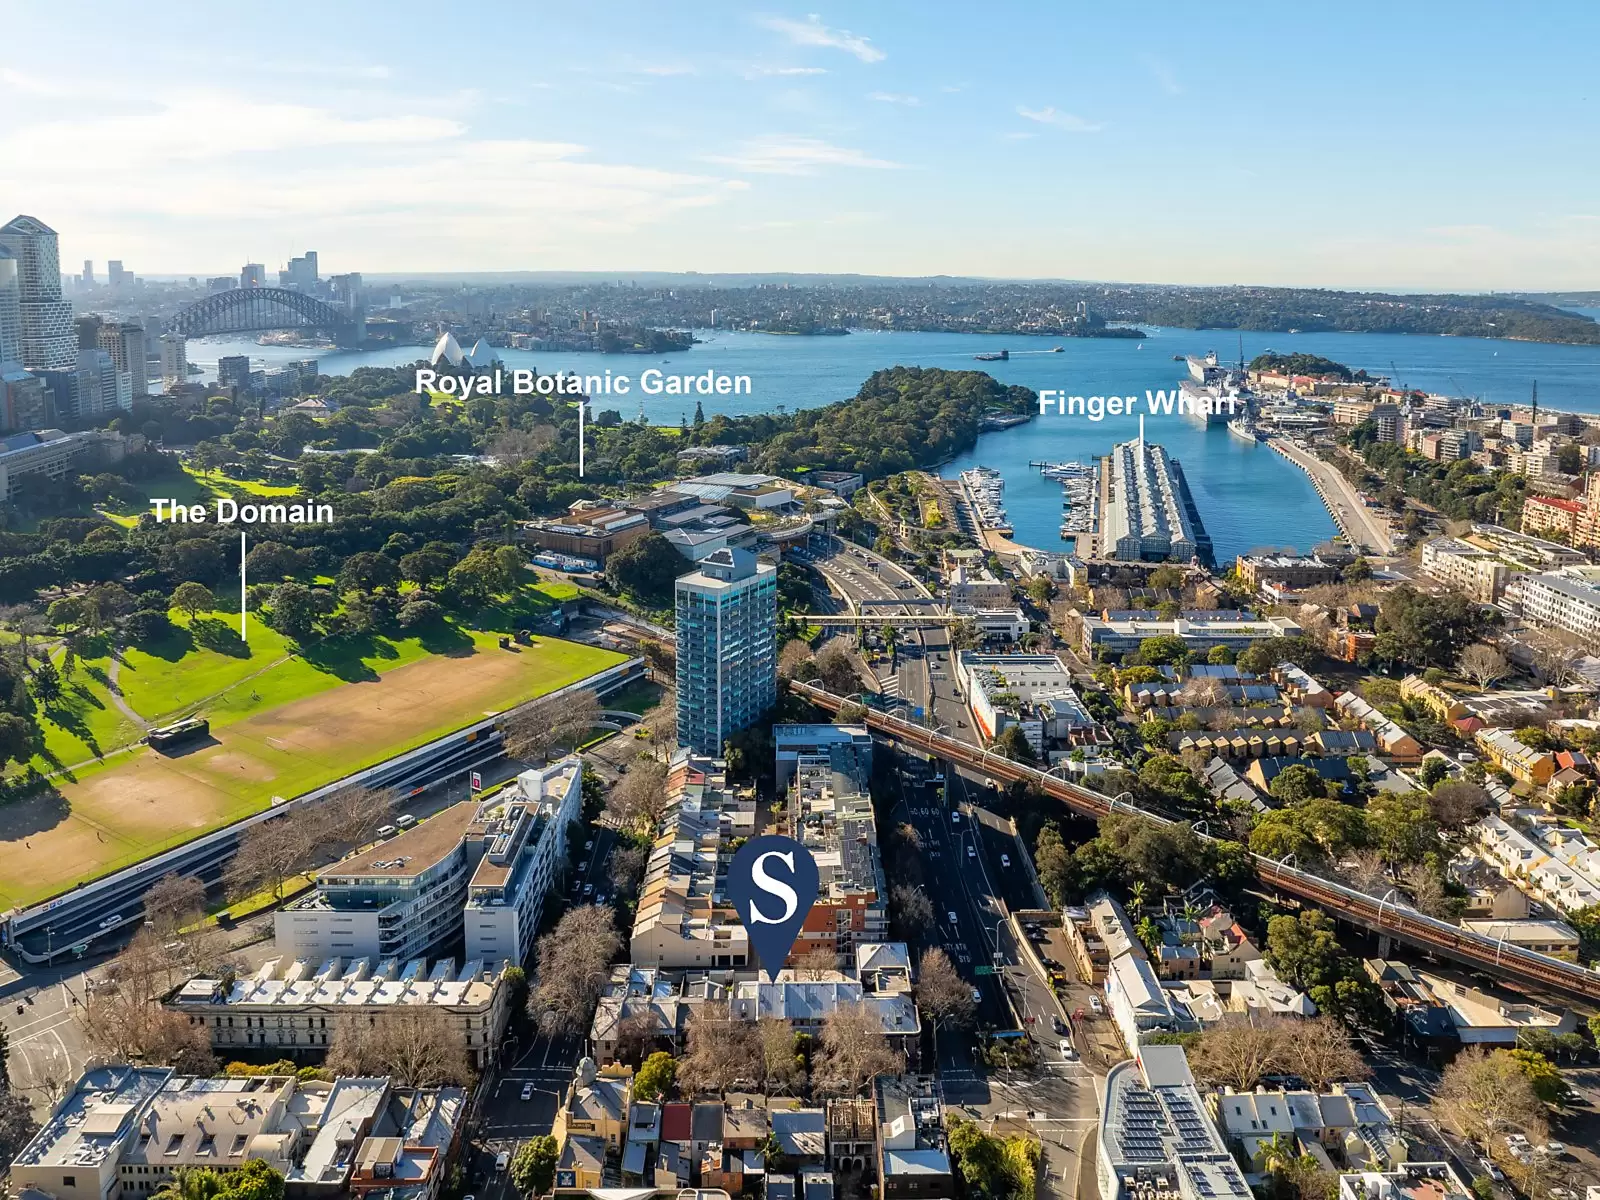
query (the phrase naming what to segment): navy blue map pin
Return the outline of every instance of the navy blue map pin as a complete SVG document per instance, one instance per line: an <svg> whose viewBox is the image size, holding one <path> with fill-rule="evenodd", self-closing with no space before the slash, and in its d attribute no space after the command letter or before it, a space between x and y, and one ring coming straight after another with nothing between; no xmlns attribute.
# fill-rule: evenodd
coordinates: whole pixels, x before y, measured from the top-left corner
<svg viewBox="0 0 1600 1200"><path fill-rule="evenodd" d="M734 854L727 878L727 892L747 932L748 938L770 983L781 969L819 892L819 871L812 855L799 841L780 835L766 835L750 839Z"/></svg>

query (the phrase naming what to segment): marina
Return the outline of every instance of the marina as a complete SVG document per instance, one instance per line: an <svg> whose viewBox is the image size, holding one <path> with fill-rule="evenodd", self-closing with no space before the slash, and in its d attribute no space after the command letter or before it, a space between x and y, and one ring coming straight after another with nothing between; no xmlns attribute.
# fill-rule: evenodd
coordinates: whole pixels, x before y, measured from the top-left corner
<svg viewBox="0 0 1600 1200"><path fill-rule="evenodd" d="M976 518L981 531L997 533L1009 536L1013 531L1003 500L1005 480L1000 472L981 465L960 473L959 481Z"/></svg>
<svg viewBox="0 0 1600 1200"><path fill-rule="evenodd" d="M1097 465L1074 462L1053 463L1037 461L1029 465L1038 467L1043 478L1058 481L1061 485L1063 494L1062 505L1063 512L1060 532L1063 540L1076 543L1078 539L1094 531L1098 521L1098 491L1099 469Z"/></svg>

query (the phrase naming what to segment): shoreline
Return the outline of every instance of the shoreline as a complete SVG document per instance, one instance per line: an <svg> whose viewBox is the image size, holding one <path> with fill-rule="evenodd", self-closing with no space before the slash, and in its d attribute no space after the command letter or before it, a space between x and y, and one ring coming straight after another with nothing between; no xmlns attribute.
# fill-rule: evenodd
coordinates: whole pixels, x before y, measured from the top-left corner
<svg viewBox="0 0 1600 1200"><path fill-rule="evenodd" d="M1267 444L1278 454L1306 474L1339 531L1357 550L1387 557L1396 553L1391 535L1370 516L1352 487L1332 464L1309 451L1289 447L1281 436L1267 438ZM1325 478L1312 464L1326 468L1333 480L1332 489L1346 493L1338 500L1329 495ZM1352 525L1362 526L1359 535L1351 529ZM1349 517L1344 510L1347 504L1352 511Z"/></svg>

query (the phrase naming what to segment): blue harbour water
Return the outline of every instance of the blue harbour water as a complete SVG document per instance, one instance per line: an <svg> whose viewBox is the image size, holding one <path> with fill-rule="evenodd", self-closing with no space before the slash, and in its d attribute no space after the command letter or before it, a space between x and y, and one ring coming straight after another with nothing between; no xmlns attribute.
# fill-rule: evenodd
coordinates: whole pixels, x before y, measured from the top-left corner
<svg viewBox="0 0 1600 1200"><path fill-rule="evenodd" d="M1241 352L1237 332L1149 328L1147 340L1053 339L1003 335L867 332L831 337L797 337L705 330L692 350L656 357L500 350L507 367L631 375L636 385L628 395L597 399L596 407L635 417L641 408L652 423L674 424L693 413L695 397L641 395L637 376L651 366L671 374L717 372L752 377L752 395L701 397L706 414L800 410L850 397L871 372L898 364L985 370L1004 383L1085 395L1135 395L1175 387L1186 369L1173 356L1215 351L1229 361ZM1419 389L1477 397L1494 405L1526 402L1536 379L1541 406L1600 413L1600 346L1574 346L1445 337L1371 334L1245 332L1242 339L1246 360L1267 349L1321 355ZM1307 549L1335 530L1305 475L1266 446L1248 444L1219 426L1206 431L1183 417L1147 417L1146 434L1179 459L1220 563L1237 554L1266 547ZM975 449L941 469L948 476L979 463L1002 472L1016 542L1060 549L1061 489L1027 465L1031 460L1086 461L1138 433L1136 416L1091 420L1049 414L1016 428L983 435ZM324 374L345 374L363 365L398 365L425 357L427 349L411 346L357 352L257 346L253 341L208 339L190 343L190 356L213 378L217 356L243 353L269 365L315 355ZM974 354L1009 349L1010 361L977 363Z"/></svg>

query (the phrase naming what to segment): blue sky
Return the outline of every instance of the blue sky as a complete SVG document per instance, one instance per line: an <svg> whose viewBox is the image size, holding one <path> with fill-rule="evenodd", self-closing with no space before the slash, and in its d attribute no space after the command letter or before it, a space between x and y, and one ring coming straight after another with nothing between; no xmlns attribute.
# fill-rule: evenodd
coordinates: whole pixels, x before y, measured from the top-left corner
<svg viewBox="0 0 1600 1200"><path fill-rule="evenodd" d="M121 259L141 273L221 273L317 248L326 271L587 270L811 271L1482 290L1600 287L1600 87L1591 52L1600 41L1600 6L1386 3L1193 5L860 3L813 9L702 3L487 4L51 5L0 0L7 41L28 51L0 59L0 209L33 213L61 231L63 261Z"/></svg>

